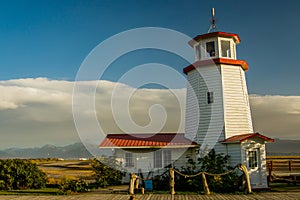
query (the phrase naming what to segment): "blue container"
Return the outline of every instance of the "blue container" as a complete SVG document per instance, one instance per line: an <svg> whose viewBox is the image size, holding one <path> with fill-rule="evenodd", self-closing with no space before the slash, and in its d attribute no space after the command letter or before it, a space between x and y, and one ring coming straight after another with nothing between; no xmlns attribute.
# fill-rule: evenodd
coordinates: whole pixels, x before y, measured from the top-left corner
<svg viewBox="0 0 300 200"><path fill-rule="evenodd" d="M153 184L152 180L146 180L144 181L145 185L145 190L152 191L153 189Z"/></svg>

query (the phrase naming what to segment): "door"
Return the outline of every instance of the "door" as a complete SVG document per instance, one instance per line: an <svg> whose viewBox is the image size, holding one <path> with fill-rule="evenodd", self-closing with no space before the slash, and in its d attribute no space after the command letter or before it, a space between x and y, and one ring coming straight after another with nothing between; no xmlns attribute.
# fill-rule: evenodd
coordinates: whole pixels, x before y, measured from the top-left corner
<svg viewBox="0 0 300 200"><path fill-rule="evenodd" d="M248 150L247 155L247 166L249 171L250 177L251 186L254 187L262 184L261 179L262 181L261 174L261 162L260 149L258 148L252 148Z"/></svg>

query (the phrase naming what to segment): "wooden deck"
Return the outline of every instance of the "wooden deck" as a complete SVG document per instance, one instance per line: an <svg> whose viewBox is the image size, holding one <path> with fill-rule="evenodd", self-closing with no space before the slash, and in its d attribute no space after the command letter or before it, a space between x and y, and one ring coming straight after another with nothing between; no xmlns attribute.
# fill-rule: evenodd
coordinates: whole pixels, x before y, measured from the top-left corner
<svg viewBox="0 0 300 200"><path fill-rule="evenodd" d="M235 195L225 194L207 195L209 196L203 195L175 195L173 200L210 200L214 199L227 200L235 199L239 200L260 200L269 199L273 200L294 199L300 199L300 192L290 193L285 193L264 192L260 193L247 195ZM0 196L0 200L105 200L127 200L131 197L129 195L121 194L87 194L83 195L79 195L59 196L32 196L8 195ZM162 194L148 194L144 195L136 195L137 200L172 200L172 197L170 195Z"/></svg>

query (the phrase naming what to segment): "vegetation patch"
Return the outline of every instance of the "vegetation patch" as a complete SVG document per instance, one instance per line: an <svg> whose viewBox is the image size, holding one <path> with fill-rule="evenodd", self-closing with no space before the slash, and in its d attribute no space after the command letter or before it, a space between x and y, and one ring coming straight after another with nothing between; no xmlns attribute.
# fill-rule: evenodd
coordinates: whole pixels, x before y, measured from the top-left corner
<svg viewBox="0 0 300 200"><path fill-rule="evenodd" d="M92 159L91 162L97 184L101 187L104 187L113 185L117 185L121 184L122 177L123 178L125 175L125 173L119 170L117 170L119 165L117 161L113 158L109 158L103 157L99 159ZM114 168L113 168L109 166L114 166Z"/></svg>
<svg viewBox="0 0 300 200"><path fill-rule="evenodd" d="M186 175L192 175L197 174L200 172L206 172L212 174L221 174L225 172L231 171L233 168L228 165L229 156L224 156L220 154L216 154L213 149L208 155L202 158L198 158L196 161L190 158L187 158L187 162L185 166L177 170ZM207 182L210 190L216 193L233 193L239 190L238 185L238 174L234 171L225 175L219 176L214 176L206 175ZM183 176L176 174L175 177L175 192L184 192L203 193L203 186L202 179L200 175L195 177ZM170 176L168 170L162 175L154 177L154 190L162 190L169 191L169 184Z"/></svg>
<svg viewBox="0 0 300 200"><path fill-rule="evenodd" d="M29 160L13 159L11 160L0 160L0 190L6 190L29 189L38 189L43 188L46 186L46 182L47 178L45 173L38 168L37 165Z"/></svg>
<svg viewBox="0 0 300 200"><path fill-rule="evenodd" d="M77 193L88 192L89 190L89 185L86 181L79 179L72 179L64 178L59 185L59 190L63 193Z"/></svg>

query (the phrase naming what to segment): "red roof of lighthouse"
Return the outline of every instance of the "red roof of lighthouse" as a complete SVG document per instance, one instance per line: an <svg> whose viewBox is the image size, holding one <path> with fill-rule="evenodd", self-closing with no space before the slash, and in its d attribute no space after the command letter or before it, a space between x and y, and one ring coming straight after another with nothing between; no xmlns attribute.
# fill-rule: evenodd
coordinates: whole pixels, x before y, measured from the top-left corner
<svg viewBox="0 0 300 200"><path fill-rule="evenodd" d="M223 32L211 32L213 33L208 33L200 35L197 36L192 39L194 40L189 41L189 44L192 46L194 46L195 43L200 41L201 40L214 37L218 37L233 38L236 44L239 44L241 40L240 39L238 35L238 34Z"/></svg>
<svg viewBox="0 0 300 200"><path fill-rule="evenodd" d="M108 134L104 140L103 140L99 146L101 148L152 148L171 147L175 148L176 147L182 147L180 148L187 147L194 147L199 146L194 142L184 137L184 134L180 133L159 133L157 134L130 134L132 135L126 134Z"/></svg>
<svg viewBox="0 0 300 200"><path fill-rule="evenodd" d="M246 61L242 60L237 60L225 58L213 58L215 59L201 60L197 61L194 63L184 68L183 71L186 74L190 71L198 67L209 65L220 64L225 64L238 66L242 67L243 70L246 71L248 70L248 65Z"/></svg>
<svg viewBox="0 0 300 200"><path fill-rule="evenodd" d="M240 143L246 140L256 137L260 138L268 142L274 142L274 139L269 138L258 133L248 133L250 134L245 134L233 136L226 139L220 142L223 143Z"/></svg>

